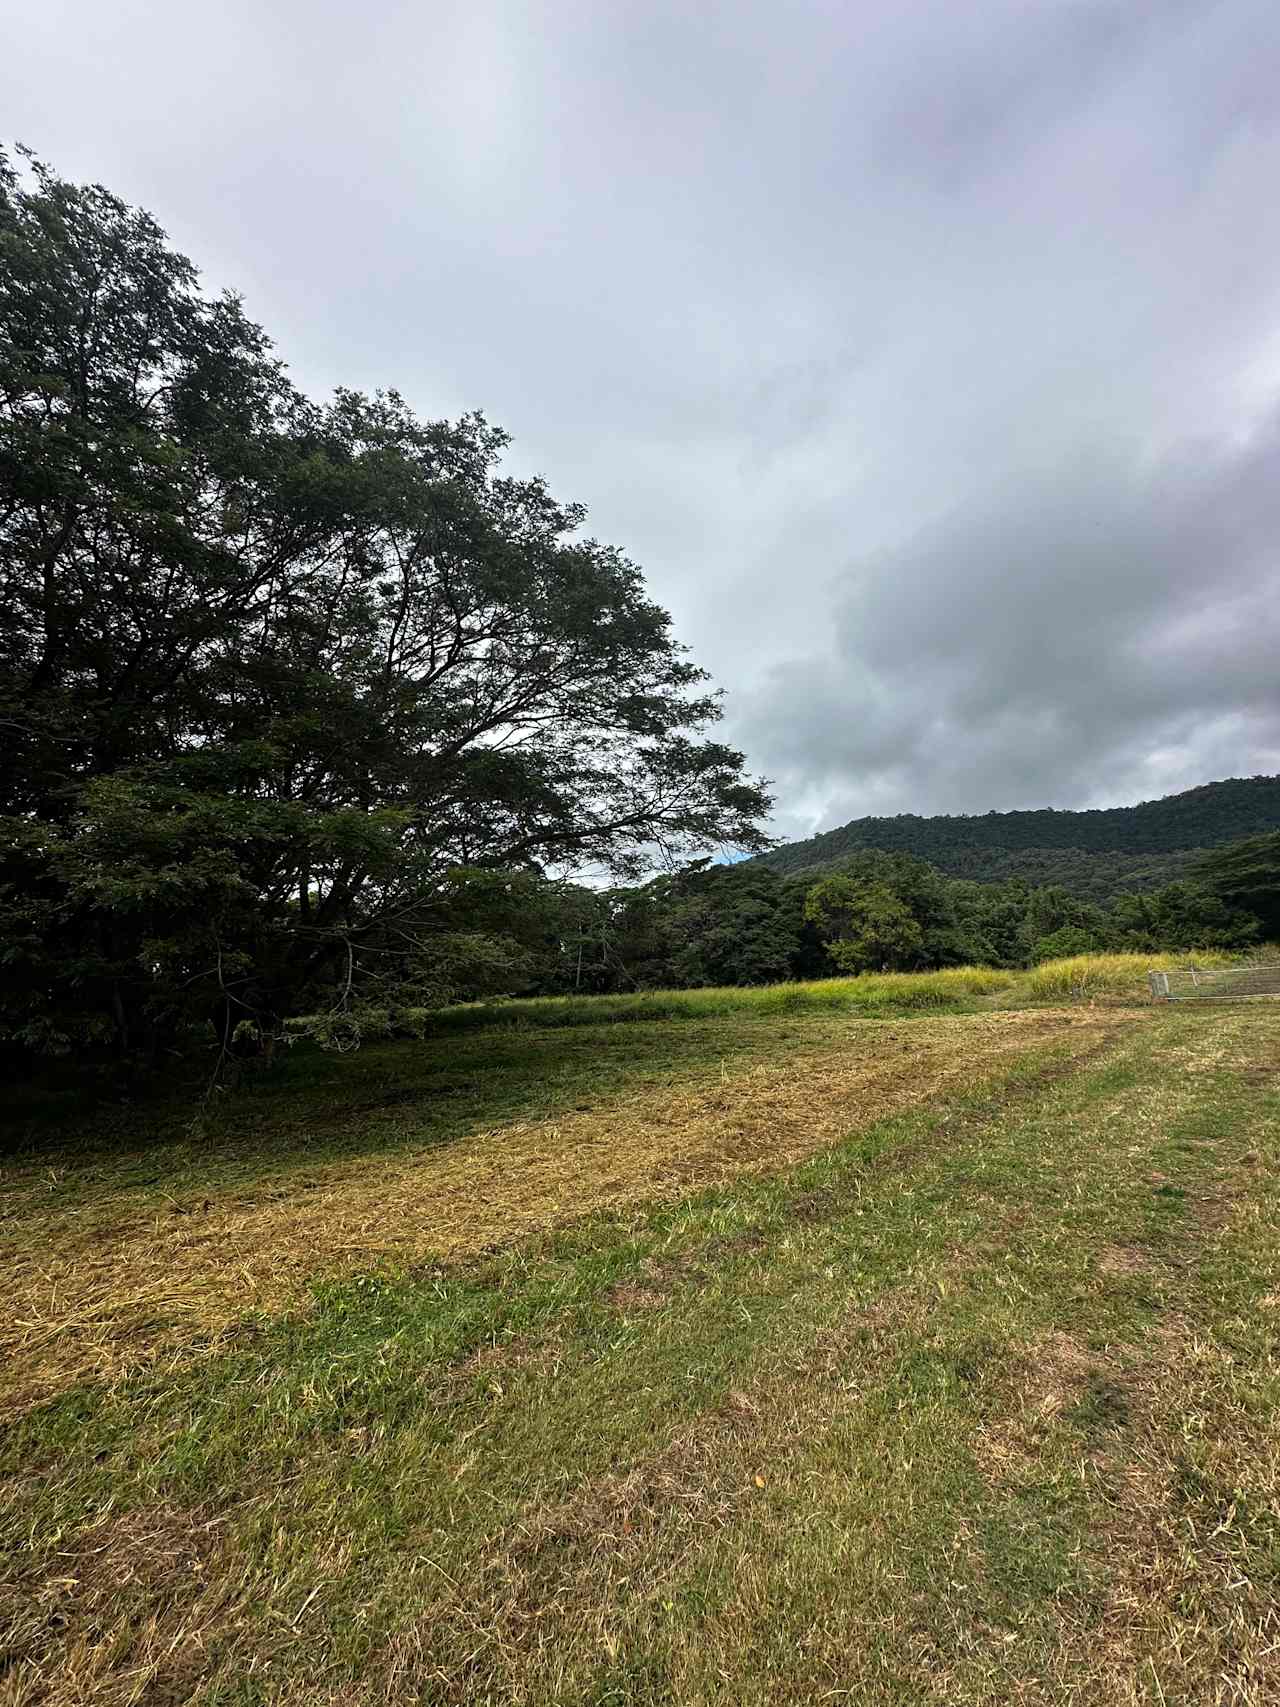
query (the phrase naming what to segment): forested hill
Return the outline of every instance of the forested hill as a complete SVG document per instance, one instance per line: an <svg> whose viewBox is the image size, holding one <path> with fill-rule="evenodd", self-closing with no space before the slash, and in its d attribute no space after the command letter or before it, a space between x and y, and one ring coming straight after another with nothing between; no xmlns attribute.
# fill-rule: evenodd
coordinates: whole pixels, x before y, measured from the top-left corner
<svg viewBox="0 0 1280 1707"><path fill-rule="evenodd" d="M1119 891L1154 888L1184 875L1200 850L1280 827L1280 775L1219 781L1136 806L1079 811L1048 809L966 816L864 818L758 857L761 862L784 874L805 873L833 866L861 847L915 854L949 875L993 882L1019 876L1034 884L1059 883L1082 895L1100 899Z"/></svg>

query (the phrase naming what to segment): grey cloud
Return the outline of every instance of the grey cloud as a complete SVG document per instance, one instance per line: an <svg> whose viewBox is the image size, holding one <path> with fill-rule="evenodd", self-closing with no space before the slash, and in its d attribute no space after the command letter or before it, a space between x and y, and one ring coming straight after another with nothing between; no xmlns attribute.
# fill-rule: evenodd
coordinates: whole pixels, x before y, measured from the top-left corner
<svg viewBox="0 0 1280 1707"><path fill-rule="evenodd" d="M481 406L516 435L512 463L591 507L590 527L638 560L695 653L728 688L726 730L779 785L779 829L794 834L859 813L1130 800L1218 775L1280 768L1276 675L1276 407L1280 394L1280 237L1271 215L1280 167L1280 27L1272 0L809 0L808 4L459 0L371 8L359 18L337 0L229 1L219 9L48 0L15 18L0 81L6 125L72 175L97 178L150 207L216 284L238 286L306 387L395 384L428 415Z"/></svg>
<svg viewBox="0 0 1280 1707"><path fill-rule="evenodd" d="M1156 33L1166 34L1203 9L1192 0L1172 5L1165 0L1116 0L1112 3L1038 6L996 4L971 10L959 28L936 30L936 20L923 20L906 79L876 129L877 160L886 166L918 172L945 189L954 190L983 172L999 171L1073 115L1083 96L1094 102L1148 50Z"/></svg>
<svg viewBox="0 0 1280 1707"><path fill-rule="evenodd" d="M753 748L773 756L786 798L809 792L826 805L820 816L876 809L878 799L931 811L1007 808L1028 802L1082 805L1280 764L1280 421L1278 417L1242 447L1197 446L1143 470L1095 457L951 515L900 549L857 566L849 575L824 656L778 670L744 723Z"/></svg>

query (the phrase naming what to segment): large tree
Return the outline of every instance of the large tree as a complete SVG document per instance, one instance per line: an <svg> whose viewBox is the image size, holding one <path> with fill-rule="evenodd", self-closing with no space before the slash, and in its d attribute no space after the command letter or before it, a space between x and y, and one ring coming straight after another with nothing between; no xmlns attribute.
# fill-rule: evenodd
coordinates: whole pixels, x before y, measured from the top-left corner
<svg viewBox="0 0 1280 1707"><path fill-rule="evenodd" d="M343 392L323 407L301 396L236 297L207 298L153 220L100 187L69 184L39 164L0 158L0 798L6 841L0 893L8 972L1 1023L9 1037L55 1044L80 1034L155 1038L183 1014L271 1022L299 1008L346 1007L369 988L443 992L461 963L457 871L604 866L625 875L720 844L758 849L766 798L738 753L709 735L720 707L625 555L582 534L583 510L554 500L543 481L501 474L505 436L479 416L424 424L398 395Z"/></svg>
<svg viewBox="0 0 1280 1707"><path fill-rule="evenodd" d="M804 917L817 928L834 963L845 973L909 970L923 964L926 948L924 933L909 908L885 881L836 873L818 880L807 893Z"/></svg>

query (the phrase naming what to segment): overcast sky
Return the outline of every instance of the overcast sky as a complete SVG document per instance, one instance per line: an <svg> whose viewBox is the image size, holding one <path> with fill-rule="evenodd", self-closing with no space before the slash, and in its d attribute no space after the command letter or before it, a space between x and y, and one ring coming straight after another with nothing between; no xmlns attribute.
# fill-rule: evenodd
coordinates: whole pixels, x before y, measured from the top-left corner
<svg viewBox="0 0 1280 1707"><path fill-rule="evenodd" d="M0 72L0 126L74 178L95 178L151 210L214 285L239 288L306 390L394 384L428 416L479 407L515 435L511 466L590 506L592 533L626 548L727 695L726 730L777 787L776 831L791 837L862 814L1124 804L1222 776L1280 771L1280 13L1277 0L832 0L828 3L478 0L348 1L8 0Z"/></svg>

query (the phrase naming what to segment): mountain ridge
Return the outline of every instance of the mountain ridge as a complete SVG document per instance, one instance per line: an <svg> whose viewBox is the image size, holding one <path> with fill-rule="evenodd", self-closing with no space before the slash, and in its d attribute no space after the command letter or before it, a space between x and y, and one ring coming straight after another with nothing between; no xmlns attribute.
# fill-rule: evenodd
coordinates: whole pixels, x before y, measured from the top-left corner
<svg viewBox="0 0 1280 1707"><path fill-rule="evenodd" d="M967 815L864 817L755 857L757 862L788 876L821 872L864 848L914 854L951 876L993 883L1019 876L1034 884L1060 883L1077 893L1099 899L1115 893L1153 888L1187 875L1201 851L1254 834L1280 828L1280 775L1224 779L1130 806L1073 810L1049 808Z"/></svg>

